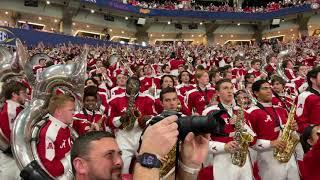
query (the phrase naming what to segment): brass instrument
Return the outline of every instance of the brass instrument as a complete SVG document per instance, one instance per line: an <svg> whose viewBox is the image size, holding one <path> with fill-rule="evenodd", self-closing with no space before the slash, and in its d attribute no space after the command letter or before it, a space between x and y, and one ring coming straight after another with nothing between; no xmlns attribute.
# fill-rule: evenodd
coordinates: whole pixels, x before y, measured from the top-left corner
<svg viewBox="0 0 320 180"><path fill-rule="evenodd" d="M242 104L240 108L238 111L238 112L235 123L235 130L234 141L236 141L239 145L239 149L235 152L231 154L232 164L242 167L246 162L246 160L248 152L249 143L253 141L253 136L249 133L245 131L247 130L243 128L244 114L244 110Z"/></svg>
<svg viewBox="0 0 320 180"><path fill-rule="evenodd" d="M134 75L134 73L131 68L127 63L125 63L121 60L119 61L125 68L126 69L128 70L128 74L130 77Z"/></svg>
<svg viewBox="0 0 320 180"><path fill-rule="evenodd" d="M176 157L176 145L175 145L166 156L164 156L161 160L160 173L160 177L164 179L166 179L170 174L174 172Z"/></svg>
<svg viewBox="0 0 320 180"><path fill-rule="evenodd" d="M180 100L178 98L178 102L176 111L179 112L181 111L182 107Z"/></svg>
<svg viewBox="0 0 320 180"><path fill-rule="evenodd" d="M126 112L125 118L120 118L120 120L122 123L124 129L127 130L132 130L137 119L138 119L141 117L141 113L135 106L135 100L137 95L139 91L139 81L134 79L128 79L127 85L126 89L129 91L129 95L128 106Z"/></svg>
<svg viewBox="0 0 320 180"><path fill-rule="evenodd" d="M275 148L273 153L275 158L276 159L281 163L285 163L289 161L292 155L295 150L295 148L299 141L299 137L296 132L291 129L291 124L294 119L296 109L296 105L292 105L292 106L289 113L287 122L286 123L285 127L282 132L280 139L285 142L286 142L286 146L285 149L282 150L276 149Z"/></svg>

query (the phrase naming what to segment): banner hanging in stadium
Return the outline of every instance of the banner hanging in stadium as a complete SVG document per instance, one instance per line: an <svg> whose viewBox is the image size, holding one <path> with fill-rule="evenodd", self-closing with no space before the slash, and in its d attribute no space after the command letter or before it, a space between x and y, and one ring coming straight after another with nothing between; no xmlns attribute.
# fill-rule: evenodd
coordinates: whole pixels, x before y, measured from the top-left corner
<svg viewBox="0 0 320 180"><path fill-rule="evenodd" d="M180 10L166 10L142 8L140 7L122 3L114 0L81 0L82 2L89 3L93 3L99 6L130 12L134 13L147 15L151 16L180 17L188 18L188 17L192 18L196 18L212 20L267 20L292 14L302 13L305 12L312 11L310 4L306 4L301 6L297 6L293 7L280 9L281 10L265 13L266 12L257 13L235 12L210 12L202 11Z"/></svg>
<svg viewBox="0 0 320 180"><path fill-rule="evenodd" d="M23 42L27 44L29 47L34 46L35 46L39 43L42 42L47 45L51 45L53 46L65 43L69 43L70 42L74 44L80 44L99 45L103 46L105 44L113 44L113 42L108 42L101 40L88 38L84 38L65 35L52 33L38 31L36 30L27 30L23 29L6 27L0 26L0 43L1 45L10 46L15 46L15 39L18 38Z"/></svg>

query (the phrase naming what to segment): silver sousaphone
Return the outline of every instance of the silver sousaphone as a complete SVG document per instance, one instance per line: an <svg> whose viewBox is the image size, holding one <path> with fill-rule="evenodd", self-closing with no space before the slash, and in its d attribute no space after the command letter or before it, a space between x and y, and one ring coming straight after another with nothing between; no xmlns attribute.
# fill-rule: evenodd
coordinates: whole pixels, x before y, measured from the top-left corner
<svg viewBox="0 0 320 180"><path fill-rule="evenodd" d="M37 152L38 133L46 120L43 118L48 114L47 107L50 99L55 92L55 88L59 87L63 87L69 90L79 103L80 101L81 103L83 94L86 69L86 61L89 48L85 47L83 52L77 59L76 63L54 65L47 68L41 73L39 79L36 83L32 99L29 106L24 109L18 116L15 121L12 132L12 150L18 166L21 171L20 177L26 172L29 176L33 175L42 174L47 178L50 178L49 174L44 169ZM73 178L66 173L64 176L58 179L68 179ZM71 172L71 166L69 170Z"/></svg>

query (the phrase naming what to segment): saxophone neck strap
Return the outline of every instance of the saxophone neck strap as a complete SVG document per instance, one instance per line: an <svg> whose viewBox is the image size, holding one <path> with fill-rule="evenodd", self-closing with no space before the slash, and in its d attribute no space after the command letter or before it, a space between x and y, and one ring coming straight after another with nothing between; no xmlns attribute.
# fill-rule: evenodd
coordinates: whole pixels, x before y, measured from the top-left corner
<svg viewBox="0 0 320 180"><path fill-rule="evenodd" d="M257 102L256 106L258 107L270 116L274 121L275 128L276 127L278 127L279 125L281 132L283 129L283 128L281 124L282 124L279 118L278 114L273 106L271 106L272 109L274 113L274 115L273 115L268 111L267 111L263 105L259 102Z"/></svg>

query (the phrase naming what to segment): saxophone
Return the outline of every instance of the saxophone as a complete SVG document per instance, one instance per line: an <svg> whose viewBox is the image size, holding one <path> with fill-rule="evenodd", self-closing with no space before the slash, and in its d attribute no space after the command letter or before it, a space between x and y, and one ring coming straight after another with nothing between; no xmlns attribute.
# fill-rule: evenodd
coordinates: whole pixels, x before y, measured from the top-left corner
<svg viewBox="0 0 320 180"><path fill-rule="evenodd" d="M170 151L170 152L161 159L160 173L160 177L163 179L165 179L171 174L174 172L176 157L176 144Z"/></svg>
<svg viewBox="0 0 320 180"><path fill-rule="evenodd" d="M289 161L295 149L295 148L299 141L299 137L296 132L291 129L291 124L293 120L294 122L294 117L296 109L296 105L292 105L289 113L287 122L286 123L285 127L282 132L280 139L285 142L286 142L286 146L285 149L282 150L276 149L275 148L273 153L275 158L276 159L281 163L285 163Z"/></svg>
<svg viewBox="0 0 320 180"><path fill-rule="evenodd" d="M236 141L239 145L239 150L231 154L232 164L236 165L240 167L244 166L244 165L246 162L246 160L248 152L249 143L253 141L253 136L247 132L246 133L246 129L243 128L244 114L244 110L242 104L238 112L235 123L235 132L234 141Z"/></svg>
<svg viewBox="0 0 320 180"><path fill-rule="evenodd" d="M124 129L128 131L133 129L135 123L137 119L138 119L141 117L141 113L135 106L135 101L137 94L137 93L139 90L139 82L137 82L133 79L132 78L128 84L127 83L128 88L126 89L130 89L129 95L128 106L128 107L125 113L125 118L120 118L120 120L122 123Z"/></svg>

